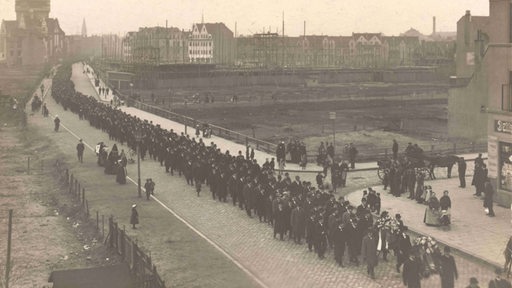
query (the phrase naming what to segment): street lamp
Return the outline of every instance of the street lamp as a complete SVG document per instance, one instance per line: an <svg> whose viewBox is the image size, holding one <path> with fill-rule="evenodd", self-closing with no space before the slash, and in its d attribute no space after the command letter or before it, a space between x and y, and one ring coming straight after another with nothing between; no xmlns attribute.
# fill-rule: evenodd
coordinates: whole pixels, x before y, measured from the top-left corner
<svg viewBox="0 0 512 288"><path fill-rule="evenodd" d="M138 187L138 197L141 198L141 186L140 167L140 142L142 141L143 135L141 129L136 129L138 130L135 130L134 134L137 144L137 148L136 146L137 152L137 167L138 179L137 183Z"/></svg>

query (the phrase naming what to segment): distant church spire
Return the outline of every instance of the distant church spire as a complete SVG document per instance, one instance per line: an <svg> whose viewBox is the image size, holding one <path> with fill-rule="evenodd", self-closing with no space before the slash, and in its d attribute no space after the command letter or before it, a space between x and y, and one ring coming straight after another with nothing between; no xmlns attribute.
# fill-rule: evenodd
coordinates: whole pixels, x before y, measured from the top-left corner
<svg viewBox="0 0 512 288"><path fill-rule="evenodd" d="M202 11L202 15L201 24L204 24L204 14Z"/></svg>
<svg viewBox="0 0 512 288"><path fill-rule="evenodd" d="M83 37L87 37L87 30L86 25L85 18L83 18L82 28L81 35Z"/></svg>

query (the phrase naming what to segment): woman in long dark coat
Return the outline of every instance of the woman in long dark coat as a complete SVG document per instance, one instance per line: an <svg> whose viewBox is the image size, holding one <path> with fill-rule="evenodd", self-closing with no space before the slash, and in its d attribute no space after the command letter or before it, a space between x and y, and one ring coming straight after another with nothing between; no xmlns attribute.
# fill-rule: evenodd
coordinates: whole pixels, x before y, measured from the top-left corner
<svg viewBox="0 0 512 288"><path fill-rule="evenodd" d="M485 195L484 200L484 207L488 209L489 212L487 214L488 216L493 217L495 216L493 209L493 200L494 190L490 182L488 181L486 181L484 187L485 185L484 191Z"/></svg>
<svg viewBox="0 0 512 288"><path fill-rule="evenodd" d="M138 211L137 213L136 206L138 205L134 204L132 206L130 221L130 224L132 224L132 228L135 229L136 229L136 224L139 224Z"/></svg>
<svg viewBox="0 0 512 288"><path fill-rule="evenodd" d="M126 184L126 176L125 169L122 165L122 164L118 162L118 163L115 164L116 176L116 182L120 184Z"/></svg>

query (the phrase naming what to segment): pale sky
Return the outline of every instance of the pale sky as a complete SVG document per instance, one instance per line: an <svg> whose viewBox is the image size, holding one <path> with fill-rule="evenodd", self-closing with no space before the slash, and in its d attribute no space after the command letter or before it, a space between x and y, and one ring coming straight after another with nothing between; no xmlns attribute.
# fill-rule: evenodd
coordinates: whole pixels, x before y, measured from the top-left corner
<svg viewBox="0 0 512 288"><path fill-rule="evenodd" d="M86 19L88 34L119 33L138 30L138 27L164 26L167 19L169 25L190 31L192 23L201 22L201 15L204 15L204 22L223 22L235 33L235 22L237 22L237 34L247 35L269 31L282 33L282 13L284 10L285 34L289 36L303 35L304 20L306 23L306 35L349 35L353 32L381 32L387 35L398 35L412 27L425 34L432 34L432 17L436 16L436 31L456 31L456 21L464 15L466 10L471 10L471 15L489 15L489 0L240 0L236 1L230 0L52 0L50 17L59 19L60 24L66 34L76 34L81 32L82 18ZM15 0L0 0L0 19L15 20L14 4Z"/></svg>

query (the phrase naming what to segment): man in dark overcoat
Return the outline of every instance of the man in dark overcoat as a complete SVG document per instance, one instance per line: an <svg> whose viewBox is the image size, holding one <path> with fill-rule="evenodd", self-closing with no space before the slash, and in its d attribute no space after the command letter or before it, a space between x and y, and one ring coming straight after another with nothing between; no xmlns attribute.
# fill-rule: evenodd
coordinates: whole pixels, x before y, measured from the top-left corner
<svg viewBox="0 0 512 288"><path fill-rule="evenodd" d="M375 279L375 275L374 270L378 263L377 248L377 240L374 236L374 232L371 228L367 231L367 235L364 236L362 241L361 250L362 259L367 263L367 272L369 276L373 279Z"/></svg>
<svg viewBox="0 0 512 288"><path fill-rule="evenodd" d="M291 215L291 220L292 232L295 243L300 244L301 244L301 240L304 236L305 230L306 215L304 209L299 205L298 205L292 210Z"/></svg>
<svg viewBox="0 0 512 288"><path fill-rule="evenodd" d="M416 257L417 252L412 253L406 261L405 261L402 274L402 278L404 285L409 288L421 288L421 275L422 265L420 261L417 256Z"/></svg>

